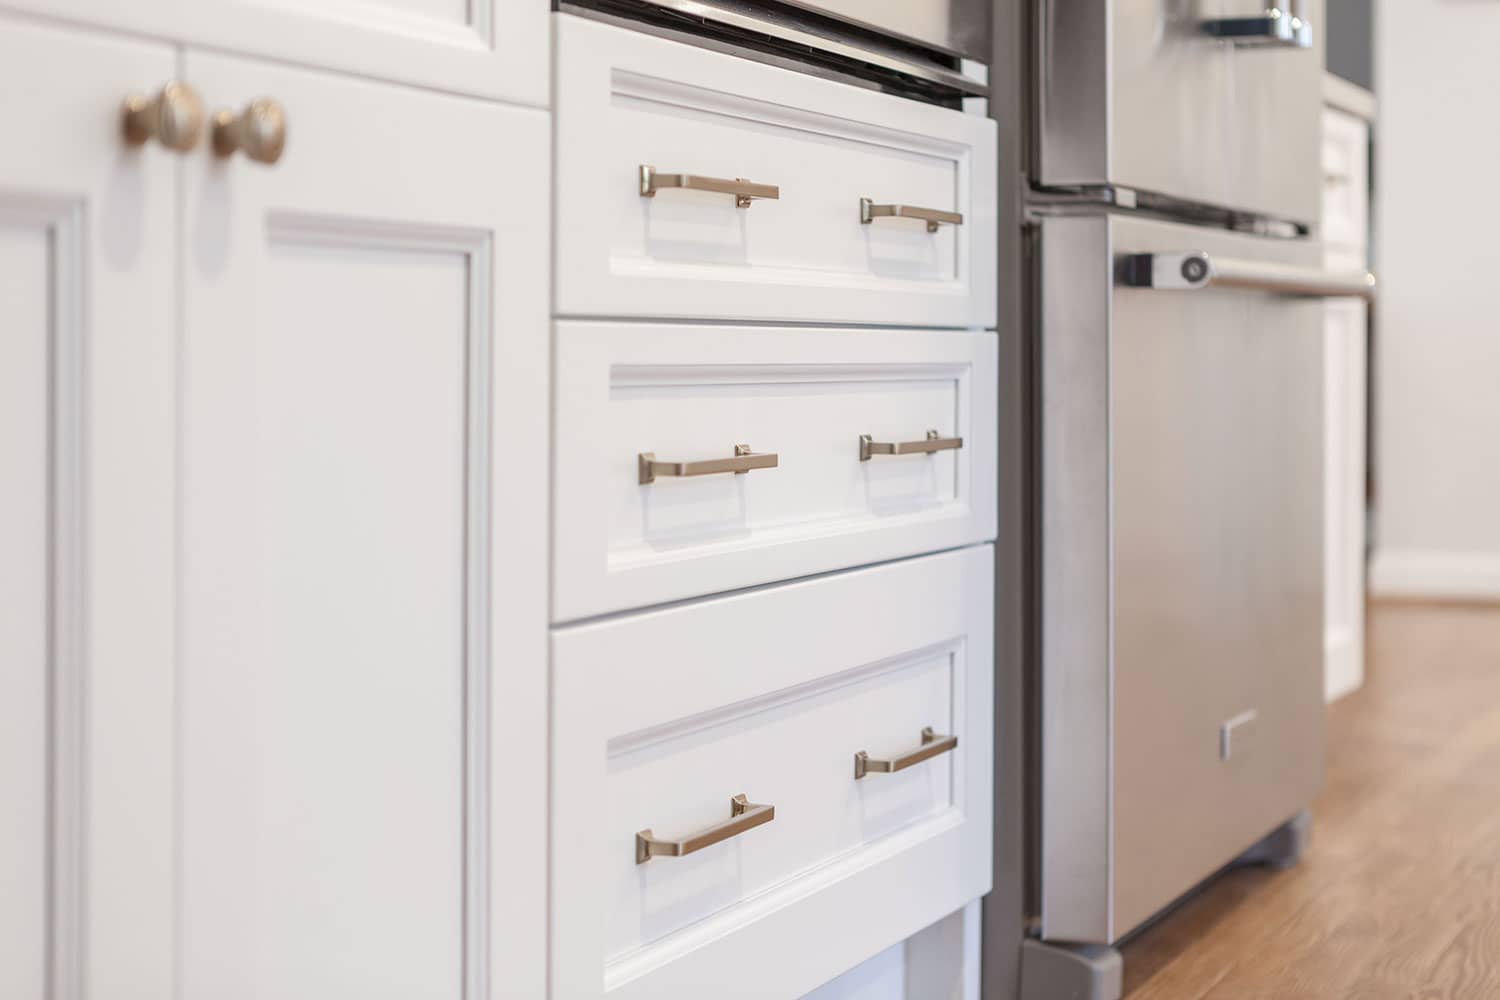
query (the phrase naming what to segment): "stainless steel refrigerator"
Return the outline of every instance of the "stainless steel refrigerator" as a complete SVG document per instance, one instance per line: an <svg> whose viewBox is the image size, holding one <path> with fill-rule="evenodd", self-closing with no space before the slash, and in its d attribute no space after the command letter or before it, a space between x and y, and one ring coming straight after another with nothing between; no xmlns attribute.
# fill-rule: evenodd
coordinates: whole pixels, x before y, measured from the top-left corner
<svg viewBox="0 0 1500 1000"><path fill-rule="evenodd" d="M1029 936L1020 958L1023 997L1117 998L1122 970L1114 945L1236 858L1295 861L1323 772L1322 421L1323 296L1372 294L1373 278L1323 272L1318 238L1321 77L1320 0L1269 10L1255 0L1039 0L1029 8L1024 246L1030 374L1032 591Z"/></svg>

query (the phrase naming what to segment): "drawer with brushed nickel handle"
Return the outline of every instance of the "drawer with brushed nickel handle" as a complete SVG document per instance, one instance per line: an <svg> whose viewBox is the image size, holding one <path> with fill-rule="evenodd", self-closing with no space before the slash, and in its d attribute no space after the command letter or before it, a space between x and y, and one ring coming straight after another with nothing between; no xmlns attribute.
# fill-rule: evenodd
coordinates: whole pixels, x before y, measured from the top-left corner
<svg viewBox="0 0 1500 1000"><path fill-rule="evenodd" d="M754 969L754 996L798 997L884 947L894 944L987 891L990 870L993 548L984 545L651 611L555 628L552 634L553 994L576 1000L694 1000L719 995L725 969Z"/></svg>
<svg viewBox="0 0 1500 1000"><path fill-rule="evenodd" d="M559 315L847 323L927 327L988 328L996 321L996 125L982 116L871 91L565 14L557 16L556 147L556 305Z"/></svg>
<svg viewBox="0 0 1500 1000"><path fill-rule="evenodd" d="M556 323L553 618L559 622L950 548L993 538L995 528L995 335L950 331L792 329L571 321Z"/></svg>

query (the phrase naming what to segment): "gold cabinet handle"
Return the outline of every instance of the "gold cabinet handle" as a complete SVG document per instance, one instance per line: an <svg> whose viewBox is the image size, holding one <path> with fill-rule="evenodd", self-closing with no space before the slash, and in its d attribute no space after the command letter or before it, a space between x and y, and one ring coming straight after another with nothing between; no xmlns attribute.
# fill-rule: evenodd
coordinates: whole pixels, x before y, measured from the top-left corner
<svg viewBox="0 0 1500 1000"><path fill-rule="evenodd" d="M775 817L774 805L749 803L745 794L738 794L731 799L731 815L729 819L705 828L676 841L657 839L650 828L639 831L636 835L636 864L642 864L655 857L679 857L691 854L772 821Z"/></svg>
<svg viewBox="0 0 1500 1000"><path fill-rule="evenodd" d="M640 196L649 198L654 197L659 190L667 188L678 188L734 195L737 208L748 208L754 199L779 200L779 186L752 182L742 178L726 179L676 173L660 173L652 166L643 164L639 166Z"/></svg>
<svg viewBox="0 0 1500 1000"><path fill-rule="evenodd" d="M954 749L959 741L956 735L936 735L930 726L922 729L920 746L888 760L871 759L865 751L859 751L854 756L854 776L856 780L863 779L868 773L894 773Z"/></svg>
<svg viewBox="0 0 1500 1000"><path fill-rule="evenodd" d="M153 98L134 92L125 97L122 108L122 126L126 143L139 146L155 138L163 147L179 152L188 151L196 145L201 134L204 116L201 99L191 87L180 81L169 81Z"/></svg>
<svg viewBox="0 0 1500 1000"><path fill-rule="evenodd" d="M213 125L213 148L219 156L229 156L239 151L253 161L266 164L276 164L284 151L286 139L286 117L284 107L272 98L258 98L250 102L238 115L224 108L215 113Z"/></svg>
<svg viewBox="0 0 1500 1000"><path fill-rule="evenodd" d="M868 198L859 198L860 220L861 224L871 224L875 218L885 217L918 219L925 222L928 233L937 232L941 224L959 225L963 223L963 217L961 213L897 204L875 204Z"/></svg>
<svg viewBox="0 0 1500 1000"><path fill-rule="evenodd" d="M734 448L734 457L686 462L670 462L658 461L652 452L638 453L638 483L643 484L653 483L657 476L678 477L688 477L729 472L741 475L752 470L778 467L779 457L777 453L754 453L748 444L737 444Z"/></svg>
<svg viewBox="0 0 1500 1000"><path fill-rule="evenodd" d="M955 450L963 447L963 437L940 438L938 431L929 428L924 439L916 441L896 442L878 442L873 440L870 435L861 435L859 439L859 458L860 462L869 461L874 455L890 455L923 454L946 450Z"/></svg>

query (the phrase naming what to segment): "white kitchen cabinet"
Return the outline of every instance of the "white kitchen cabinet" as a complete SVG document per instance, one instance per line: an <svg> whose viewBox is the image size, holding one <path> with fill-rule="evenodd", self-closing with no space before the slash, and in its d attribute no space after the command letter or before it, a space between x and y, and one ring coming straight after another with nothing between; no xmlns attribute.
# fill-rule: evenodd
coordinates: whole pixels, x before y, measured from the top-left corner
<svg viewBox="0 0 1500 1000"><path fill-rule="evenodd" d="M0 796L0 997L29 998L73 995L82 981L118 987L110 996L169 996L172 959L173 599L174 238L177 216L173 156L156 146L126 150L119 141L119 101L129 91L158 87L174 74L173 52L166 45L76 33L0 15L0 114L11 136L0 156L0 510Z"/></svg>
<svg viewBox="0 0 1500 1000"><path fill-rule="evenodd" d="M1329 299L1325 306L1325 534L1325 697L1331 701L1358 688L1363 682L1366 545L1367 366L1369 305L1358 299ZM1370 266L1369 146L1375 107L1373 95L1331 75L1325 79L1323 122L1324 199L1321 229L1326 267L1339 272L1363 271Z"/></svg>
<svg viewBox="0 0 1500 1000"><path fill-rule="evenodd" d="M993 549L973 547L553 632L553 873L552 990L558 998L792 997L801 995L927 927L989 890L990 876ZM861 772L862 751L873 761L900 761L893 773ZM728 837L699 834L742 816ZM668 855L642 853L653 839Z"/></svg>
<svg viewBox="0 0 1500 1000"><path fill-rule="evenodd" d="M182 72L211 102L236 108L256 95L272 95L287 108L289 145L275 166L199 151L184 161L179 415L181 582L178 706L182 988L188 997L257 998L536 996L543 990L542 866L514 862L531 854L546 810L545 764L510 750L544 745L545 721L546 410L547 117L543 114L189 49Z"/></svg>
<svg viewBox="0 0 1500 1000"><path fill-rule="evenodd" d="M26 144L0 156L0 548L0 786L14 819L0 836L0 995L260 999L558 997L657 989L690 997L762 966L770 978L743 980L748 995L966 997L977 987L977 898L989 885L990 691L994 342L975 328L993 320L993 126L969 116L689 49L686 90L704 114L629 106L667 155L706 145L799 167L779 225L756 244L755 282L737 289L700 240L628 299L629 276L548 337L553 258L548 5L531 1L274 4L232 0L0 0L0 111ZM571 874L616 861L587 839L615 829L631 802L622 758L642 764L639 808L660 807L662 831L701 808L694 780L752 763L790 792L755 896L632 897L629 872L586 887ZM591 459L649 429L666 448L762 430L788 441L782 487L756 506L759 551L729 559L737 540L691 530L693 483L661 481L685 573L651 563L622 584L599 571L638 541L622 534L640 489ZM186 152L122 140L120 99L176 78L198 92L206 116L270 97L285 110L286 150L274 163L214 150L210 129ZM863 195L962 212L961 228L853 216ZM953 735L960 742L902 773L853 777L855 749L881 760ZM770 119L758 135L703 88L722 67L724 84ZM698 192L671 191L649 225L693 231ZM922 442L930 430L964 445L860 459L858 440ZM670 680L671 698L648 699L597 643ZM564 468L580 499L564 532L553 533L550 476ZM580 583L553 590L548 543L556 537L592 544L558 560ZM608 72L636 97L652 90L650 58ZM550 633L563 656L549 682L549 598L560 613L587 620ZM663 630L677 621L721 663L718 674ZM572 376L569 401L550 408L552 348ZM637 191L600 220L626 242ZM618 87L579 67L590 101L616 102ZM730 328L710 322L730 315L824 326ZM606 822L575 821L599 788L611 789ZM597 615L727 590L729 596L601 619ZM700 878L659 860L670 892ZM620 137L633 119L594 106ZM828 328L833 316L885 330Z"/></svg>
<svg viewBox="0 0 1500 1000"><path fill-rule="evenodd" d="M198 44L215 50L257 55L272 59L535 106L547 105L549 97L550 4L547 0L302 0L291 2L249 0L0 0L1 7L98 27Z"/></svg>
<svg viewBox="0 0 1500 1000"><path fill-rule="evenodd" d="M0 156L0 545L0 598L0 784L11 818L0 837L0 995L130 997L540 997L545 991L545 866L509 863L532 852L547 812L546 759L516 749L545 746L549 123L547 113L200 50L131 40L0 13L0 113L28 141L25 153ZM124 142L120 101L130 91L152 92L176 76L198 91L207 112L270 96L284 107L290 138L278 163L215 153L206 134L187 152Z"/></svg>

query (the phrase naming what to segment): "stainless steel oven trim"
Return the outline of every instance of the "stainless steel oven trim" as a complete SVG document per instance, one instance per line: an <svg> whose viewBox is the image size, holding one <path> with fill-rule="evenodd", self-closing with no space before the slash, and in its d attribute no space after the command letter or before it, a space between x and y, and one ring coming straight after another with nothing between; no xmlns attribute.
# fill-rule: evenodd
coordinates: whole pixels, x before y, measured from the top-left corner
<svg viewBox="0 0 1500 1000"><path fill-rule="evenodd" d="M1039 249L1040 531L1040 671L1041 701L1039 895L1042 937L1053 940L1108 943L1113 940L1113 701L1110 392L1110 318L1113 290L1110 280L1080 281L1078 276L1110 274L1111 237L1109 216L1097 214L1044 219Z"/></svg>
<svg viewBox="0 0 1500 1000"><path fill-rule="evenodd" d="M993 15L992 0L898 0L903 5L940 6L948 10L948 31L943 39L926 34L917 34L868 13L875 5L869 0L780 0L780 2L841 20L868 30L898 37L917 45L988 63L992 54L990 34Z"/></svg>
<svg viewBox="0 0 1500 1000"><path fill-rule="evenodd" d="M645 0L649 5L726 27L755 33L788 45L804 47L951 89L958 95L987 96L989 89L986 82L936 64L907 59L825 34L810 32L794 26L702 0ZM629 27L649 33L847 82L861 83L857 76L798 60L789 56L775 56L696 36L689 32L620 16L588 6L564 1L557 4L560 11ZM881 89L876 84L865 82L872 89Z"/></svg>

